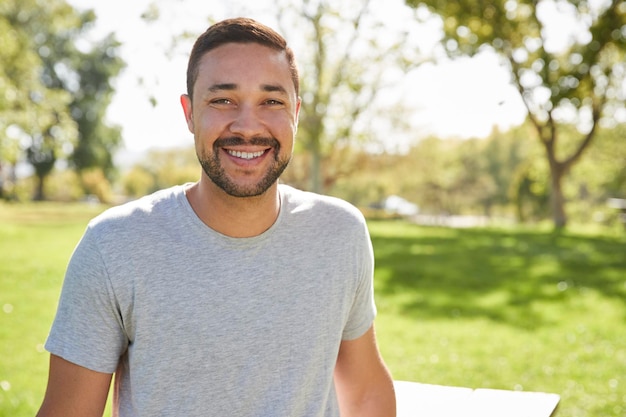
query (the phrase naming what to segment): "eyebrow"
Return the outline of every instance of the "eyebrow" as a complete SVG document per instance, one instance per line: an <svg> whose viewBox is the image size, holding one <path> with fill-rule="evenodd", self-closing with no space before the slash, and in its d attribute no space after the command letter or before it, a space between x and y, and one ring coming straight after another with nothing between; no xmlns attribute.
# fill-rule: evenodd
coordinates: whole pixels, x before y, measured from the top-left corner
<svg viewBox="0 0 626 417"><path fill-rule="evenodd" d="M265 84L263 85L262 85L261 89L266 92L276 92L284 94L288 94L286 90L283 86L279 85L273 85Z"/></svg>
<svg viewBox="0 0 626 417"><path fill-rule="evenodd" d="M233 83L223 83L219 84L215 84L211 85L208 89L208 91L212 92L216 92L224 90L235 90L237 89L237 85Z"/></svg>
<svg viewBox="0 0 626 417"><path fill-rule="evenodd" d="M209 87L208 91L212 92L225 91L223 90L229 91L238 90L238 85L234 83L217 83L219 84L214 84ZM287 90L283 86L279 85L271 84L261 84L261 90L267 92L279 92L277 93L287 94Z"/></svg>

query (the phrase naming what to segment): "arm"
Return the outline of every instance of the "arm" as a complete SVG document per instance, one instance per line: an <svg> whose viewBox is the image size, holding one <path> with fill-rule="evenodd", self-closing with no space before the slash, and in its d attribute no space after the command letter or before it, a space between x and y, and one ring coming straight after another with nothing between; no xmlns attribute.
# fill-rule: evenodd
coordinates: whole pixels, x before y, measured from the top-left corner
<svg viewBox="0 0 626 417"><path fill-rule="evenodd" d="M396 417L395 393L393 387L393 380L379 352L373 326L363 335L356 340L343 341L340 346L334 377L340 409L342 417L350 417L355 416L364 417L369 416L374 417Z"/></svg>
<svg viewBox="0 0 626 417"><path fill-rule="evenodd" d="M37 417L102 417L104 410L112 377L111 374L96 372L67 361L55 355L51 355L48 383L45 396Z"/></svg>

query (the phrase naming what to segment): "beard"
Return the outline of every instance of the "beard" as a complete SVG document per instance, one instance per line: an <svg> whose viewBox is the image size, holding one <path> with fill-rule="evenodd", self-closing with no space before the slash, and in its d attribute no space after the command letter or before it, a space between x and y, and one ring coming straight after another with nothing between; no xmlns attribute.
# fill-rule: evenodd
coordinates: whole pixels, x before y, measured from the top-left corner
<svg viewBox="0 0 626 417"><path fill-rule="evenodd" d="M254 184L242 185L235 183L226 173L220 162L220 149L226 146L231 146L242 145L247 143L244 139L237 137L220 138L214 142L212 148L212 154L205 152L201 153L197 152L197 156L200 164L204 172L211 180L215 184L230 196L237 197L254 197L264 194L278 179L290 162L291 156L289 155L284 158L280 158L280 143L274 138L255 138L248 142L250 144L271 147L274 151L274 160L265 174L258 182Z"/></svg>

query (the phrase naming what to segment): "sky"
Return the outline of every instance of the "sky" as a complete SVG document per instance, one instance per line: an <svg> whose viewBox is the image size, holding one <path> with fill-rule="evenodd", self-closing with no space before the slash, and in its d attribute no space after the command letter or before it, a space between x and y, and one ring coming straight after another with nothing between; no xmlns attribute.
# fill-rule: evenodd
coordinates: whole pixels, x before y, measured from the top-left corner
<svg viewBox="0 0 626 417"><path fill-rule="evenodd" d="M141 17L153 0L109 0L105 1L81 0L68 0L70 4L80 9L91 8L96 11L97 21L91 36L98 38L113 31L122 45L120 53L128 65L114 83L116 92L107 114L108 122L121 125L126 153L141 153L152 148L184 147L193 144L192 134L187 130L179 100L180 95L186 91L185 78L188 50L178 50L173 54L167 53L174 34L184 30L196 36L207 28L209 16L218 19L243 15L254 18L271 26L272 0L258 0L254 2L206 0L162 0L157 3L161 10L160 18L155 23L147 23ZM522 123L525 117L525 109L517 92L509 82L508 73L500 67L494 55L482 54L471 59L466 58L435 65L427 64L406 75L396 90L411 106L410 122L421 135L433 134L443 137L483 137L489 134L495 125L505 129ZM391 24L397 24L399 17L408 12L401 0L373 0L374 4ZM388 138L392 142L400 138Z"/></svg>

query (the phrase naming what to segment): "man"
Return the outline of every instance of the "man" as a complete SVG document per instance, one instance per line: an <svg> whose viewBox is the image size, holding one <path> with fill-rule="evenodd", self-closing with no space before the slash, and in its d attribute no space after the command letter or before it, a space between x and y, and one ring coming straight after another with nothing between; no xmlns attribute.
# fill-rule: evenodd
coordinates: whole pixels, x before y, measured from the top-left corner
<svg viewBox="0 0 626 417"><path fill-rule="evenodd" d="M373 259L371 245L363 217L355 208L340 200L299 191L277 182L291 158L300 107L298 76L292 52L278 33L250 19L231 19L212 26L196 41L190 57L187 78L188 93L180 98L189 129L193 134L202 173L198 183L174 187L105 212L90 223L68 266L58 310L46 347L51 353L48 387L38 416L102 416L112 377L115 373L114 416L261 416L266 417L395 416L395 399L392 380L379 354L373 328L375 312L372 290Z"/></svg>

